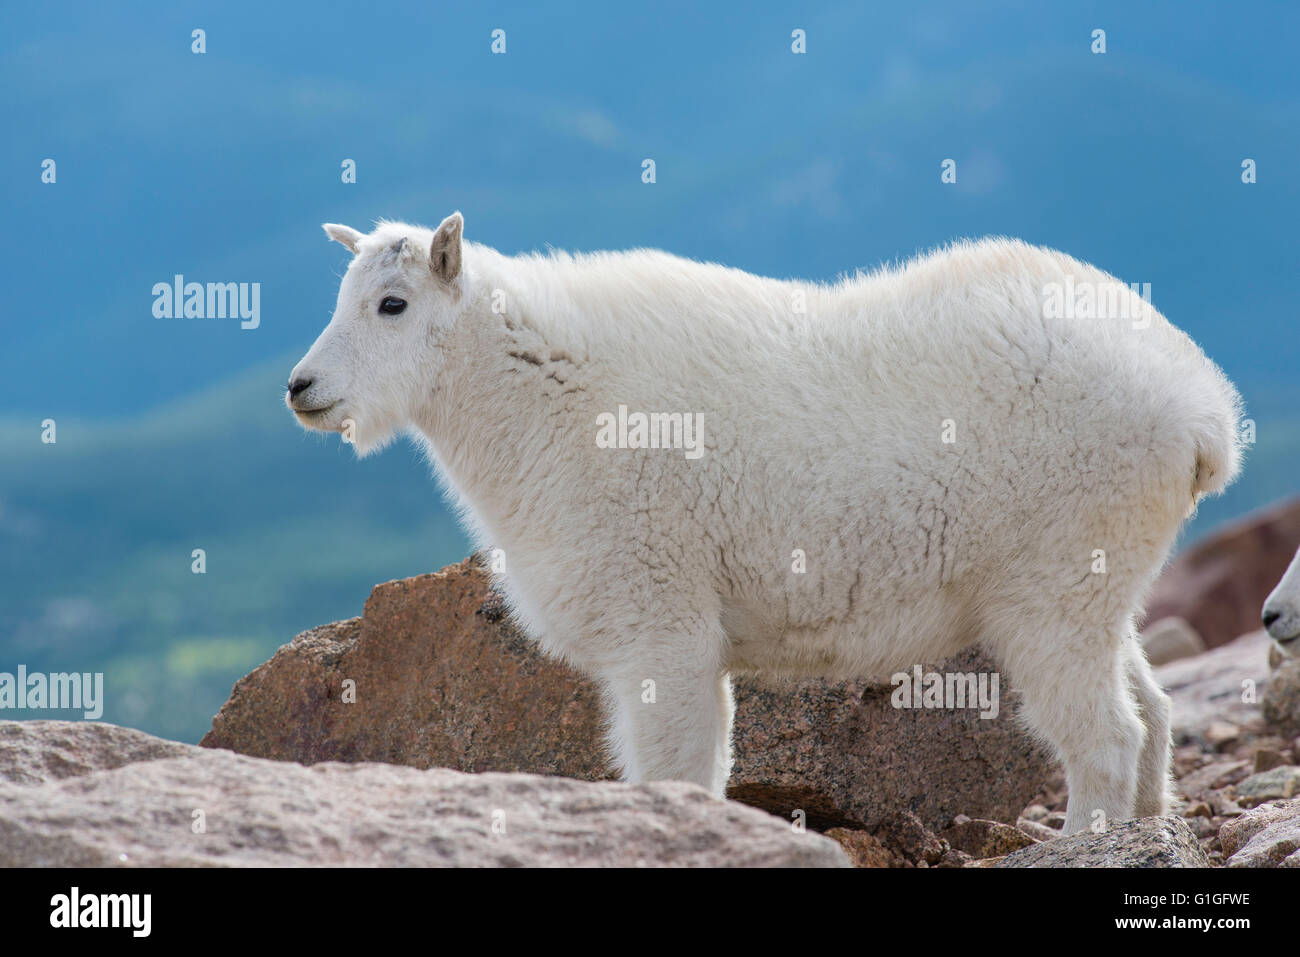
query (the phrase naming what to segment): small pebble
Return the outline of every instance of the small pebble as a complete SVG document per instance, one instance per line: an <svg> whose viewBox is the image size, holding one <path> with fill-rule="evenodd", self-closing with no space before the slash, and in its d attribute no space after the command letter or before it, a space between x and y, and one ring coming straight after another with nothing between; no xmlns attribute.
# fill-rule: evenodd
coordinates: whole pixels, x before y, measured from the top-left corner
<svg viewBox="0 0 1300 957"><path fill-rule="evenodd" d="M1254 773L1258 774L1288 764L1287 760L1280 751L1267 748L1260 748L1255 751L1254 758Z"/></svg>
<svg viewBox="0 0 1300 957"><path fill-rule="evenodd" d="M1042 823L1048 816L1050 812L1047 807L1041 804L1032 804L1025 808L1020 817L1026 820L1037 823Z"/></svg>

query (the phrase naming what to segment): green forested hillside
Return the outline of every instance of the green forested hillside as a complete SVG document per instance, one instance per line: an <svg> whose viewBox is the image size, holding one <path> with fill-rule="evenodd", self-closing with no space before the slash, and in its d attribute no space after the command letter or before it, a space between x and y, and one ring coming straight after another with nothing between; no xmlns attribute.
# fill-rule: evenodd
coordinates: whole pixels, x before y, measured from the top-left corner
<svg viewBox="0 0 1300 957"><path fill-rule="evenodd" d="M236 680L299 631L322 622L358 614L372 584L431 570L464 556L466 546L421 458L406 442L361 463L335 438L302 433L279 402L284 374L293 362L288 356L158 414L114 424L57 421L57 443L41 444L39 420L0 426L0 596L0 669L105 671L106 719L182 740L197 740ZM206 552L206 574L192 574L192 551Z"/></svg>

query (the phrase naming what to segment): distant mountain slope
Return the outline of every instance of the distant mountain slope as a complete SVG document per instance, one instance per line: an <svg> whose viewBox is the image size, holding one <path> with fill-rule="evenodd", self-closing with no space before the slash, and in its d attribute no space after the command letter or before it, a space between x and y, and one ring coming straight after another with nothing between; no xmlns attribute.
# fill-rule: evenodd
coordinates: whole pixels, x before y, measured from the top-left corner
<svg viewBox="0 0 1300 957"><path fill-rule="evenodd" d="M41 445L39 421L0 424L0 574L5 582L0 607L0 671L25 663L30 670L104 671L108 697L104 718L180 739L196 740L236 679L297 632L320 622L357 615L373 583L433 570L464 556L467 546L420 457L401 444L379 457L360 462L335 439L303 433L278 401L292 358L286 356L162 411L111 424L58 420L57 444ZM197 547L206 551L206 574L191 573L191 553Z"/></svg>

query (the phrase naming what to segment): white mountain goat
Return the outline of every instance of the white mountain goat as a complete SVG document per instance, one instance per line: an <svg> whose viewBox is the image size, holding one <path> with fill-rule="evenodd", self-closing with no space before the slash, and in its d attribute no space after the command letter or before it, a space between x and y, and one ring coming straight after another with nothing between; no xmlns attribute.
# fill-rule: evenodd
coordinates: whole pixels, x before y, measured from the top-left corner
<svg viewBox="0 0 1300 957"><path fill-rule="evenodd" d="M1279 583L1265 601L1262 617L1263 625L1285 655L1300 656L1300 551L1299 549Z"/></svg>
<svg viewBox="0 0 1300 957"><path fill-rule="evenodd" d="M1004 239L957 244L899 267L827 284L769 279L656 251L508 256L463 238L459 212L435 230L384 222L368 235L331 223L325 232L356 254L342 281L333 319L292 373L286 401L304 427L341 432L365 456L401 429L411 429L458 500L480 546L505 550L500 584L521 626L543 646L601 682L612 711L610 740L627 780L688 779L722 795L730 772L731 671L882 678L981 642L1023 692L1023 719L1060 754L1069 778L1067 830L1166 810L1170 701L1155 682L1132 626L1147 590L1198 498L1224 489L1239 469L1239 395L1199 348L1119 280L1063 254Z"/></svg>

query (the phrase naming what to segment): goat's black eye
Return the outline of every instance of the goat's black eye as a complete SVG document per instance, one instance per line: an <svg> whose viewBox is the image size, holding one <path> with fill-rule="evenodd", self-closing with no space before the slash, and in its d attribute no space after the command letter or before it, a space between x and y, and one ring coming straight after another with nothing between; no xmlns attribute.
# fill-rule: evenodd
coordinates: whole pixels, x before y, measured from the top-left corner
<svg viewBox="0 0 1300 957"><path fill-rule="evenodd" d="M407 302L399 298L391 297L385 297L380 304L380 312L389 315L398 315L406 308Z"/></svg>

